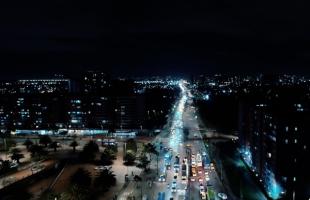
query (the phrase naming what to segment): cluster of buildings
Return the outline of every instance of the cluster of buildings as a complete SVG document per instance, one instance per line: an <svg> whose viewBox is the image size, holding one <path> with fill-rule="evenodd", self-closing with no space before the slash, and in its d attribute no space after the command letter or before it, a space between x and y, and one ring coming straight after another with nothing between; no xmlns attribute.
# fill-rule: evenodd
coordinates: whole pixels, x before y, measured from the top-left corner
<svg viewBox="0 0 310 200"><path fill-rule="evenodd" d="M219 95L227 96L232 95L238 95L242 93L249 93L253 90L254 91L258 88L267 87L271 86L272 87L276 86L279 87L283 86L290 87L297 87L295 86L306 88L309 90L310 86L310 78L304 77L305 76L289 75L285 74L281 75L264 75L262 74L250 76L248 75L230 75L216 74L212 76L206 75L201 75L197 77L193 77L191 81L192 81L193 87L197 89L200 93L201 97L204 97L204 95L211 94L218 96Z"/></svg>
<svg viewBox="0 0 310 200"><path fill-rule="evenodd" d="M309 171L310 167L308 160L310 154L309 150L310 144L310 94L309 89L310 83L310 79L293 75L269 76L239 77L235 76L231 77L218 75L210 78L201 76L194 84L197 89L197 95L204 101L209 101L213 97L215 98L231 96L236 101L238 122L237 126L239 134L239 151L242 158L252 172L257 181L263 186L268 196L272 199L308 199L310 195L310 175Z"/></svg>
<svg viewBox="0 0 310 200"><path fill-rule="evenodd" d="M15 131L19 133L23 130L47 130L70 129L77 129L81 130L86 129L115 130L119 129L123 130L160 128L165 122L167 113L178 94L176 87L171 88L163 87L162 83L152 82L153 87L149 88L149 84L136 83L134 80L120 79L112 79L105 73L98 71L88 71L79 79L70 79L59 76L48 79L29 79L9 81L2 81L0 84L0 133Z"/></svg>

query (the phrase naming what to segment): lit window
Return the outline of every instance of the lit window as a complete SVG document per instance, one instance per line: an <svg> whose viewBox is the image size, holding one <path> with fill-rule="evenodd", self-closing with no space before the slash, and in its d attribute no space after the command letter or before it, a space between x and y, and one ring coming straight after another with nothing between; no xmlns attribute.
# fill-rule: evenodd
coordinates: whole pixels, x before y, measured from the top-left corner
<svg viewBox="0 0 310 200"><path fill-rule="evenodd" d="M295 138L294 143L297 144L297 139L296 140Z"/></svg>
<svg viewBox="0 0 310 200"><path fill-rule="evenodd" d="M287 133L289 129L287 125L285 128L285 129Z"/></svg>
<svg viewBox="0 0 310 200"><path fill-rule="evenodd" d="M271 153L266 154L268 155L268 158L271 158L272 154L271 156Z"/></svg>
<svg viewBox="0 0 310 200"><path fill-rule="evenodd" d="M296 177L293 177L293 181L296 182Z"/></svg>
<svg viewBox="0 0 310 200"><path fill-rule="evenodd" d="M298 127L295 127L295 131L299 130L298 129Z"/></svg>
<svg viewBox="0 0 310 200"><path fill-rule="evenodd" d="M288 139L285 139L285 144L288 144Z"/></svg>

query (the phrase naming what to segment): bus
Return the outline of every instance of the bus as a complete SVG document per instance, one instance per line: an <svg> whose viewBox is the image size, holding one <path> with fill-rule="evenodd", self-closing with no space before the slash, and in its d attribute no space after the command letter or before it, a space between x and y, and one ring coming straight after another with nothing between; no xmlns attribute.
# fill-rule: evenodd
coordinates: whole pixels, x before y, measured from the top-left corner
<svg viewBox="0 0 310 200"><path fill-rule="evenodd" d="M177 172L179 169L179 165L180 159L177 155L175 158L174 167L174 168Z"/></svg>
<svg viewBox="0 0 310 200"><path fill-rule="evenodd" d="M158 181L161 182L165 182L166 180L166 168L165 167L161 167Z"/></svg>
<svg viewBox="0 0 310 200"><path fill-rule="evenodd" d="M202 167L202 158L201 154L198 153L196 157L197 165L198 167Z"/></svg>
<svg viewBox="0 0 310 200"><path fill-rule="evenodd" d="M182 164L182 168L180 169L182 169L181 174L182 172L182 179L183 181L187 179L187 166L184 164Z"/></svg>
<svg viewBox="0 0 310 200"><path fill-rule="evenodd" d="M165 200L165 192L160 192L159 191L157 200Z"/></svg>
<svg viewBox="0 0 310 200"><path fill-rule="evenodd" d="M210 161L208 157L206 156L203 157L204 165L204 169L206 170L210 168Z"/></svg>

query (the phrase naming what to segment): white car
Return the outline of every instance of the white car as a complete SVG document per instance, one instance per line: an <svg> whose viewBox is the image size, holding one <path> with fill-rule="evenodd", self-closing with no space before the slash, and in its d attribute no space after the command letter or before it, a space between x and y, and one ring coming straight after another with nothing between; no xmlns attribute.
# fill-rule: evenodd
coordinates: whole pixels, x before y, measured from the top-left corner
<svg viewBox="0 0 310 200"><path fill-rule="evenodd" d="M160 182L165 182L166 180L164 175L161 175L158 180Z"/></svg>
<svg viewBox="0 0 310 200"><path fill-rule="evenodd" d="M224 193L218 193L218 197L223 200L226 200L228 198L226 194Z"/></svg>
<svg viewBox="0 0 310 200"><path fill-rule="evenodd" d="M201 198L202 200L206 200L207 198L206 197L206 193L204 192L201 193Z"/></svg>
<svg viewBox="0 0 310 200"><path fill-rule="evenodd" d="M96 170L105 170L107 168L104 166L97 166L93 168Z"/></svg>
<svg viewBox="0 0 310 200"><path fill-rule="evenodd" d="M177 191L176 186L177 188L177 185L175 179L172 183L171 189L173 193Z"/></svg>
<svg viewBox="0 0 310 200"><path fill-rule="evenodd" d="M200 194L205 192L204 188L200 188L200 190L199 188Z"/></svg>

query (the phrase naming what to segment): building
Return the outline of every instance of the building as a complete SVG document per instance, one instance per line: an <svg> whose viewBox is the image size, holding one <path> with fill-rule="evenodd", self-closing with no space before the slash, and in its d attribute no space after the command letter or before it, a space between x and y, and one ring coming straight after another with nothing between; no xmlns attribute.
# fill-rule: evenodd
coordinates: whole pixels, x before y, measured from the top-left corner
<svg viewBox="0 0 310 200"><path fill-rule="evenodd" d="M113 121L113 114L114 110L112 100L110 97L106 96L89 96L84 100L87 102L85 106L87 125L88 128L95 128L104 129L108 130L112 125Z"/></svg>
<svg viewBox="0 0 310 200"><path fill-rule="evenodd" d="M85 105L82 98L80 97L70 97L68 100L68 123L68 128L85 128L86 126L86 120L85 116L86 114L84 110L84 105Z"/></svg>
<svg viewBox="0 0 310 200"><path fill-rule="evenodd" d="M69 93L72 91L70 79L26 79L22 80L18 80L16 84L17 92L21 94L36 94L57 93Z"/></svg>
<svg viewBox="0 0 310 200"><path fill-rule="evenodd" d="M137 95L133 96L128 96L116 97L114 98L115 124L116 128L123 129L131 129L138 128L142 127L142 126L144 122L144 116L145 112L144 97L141 95Z"/></svg>
<svg viewBox="0 0 310 200"><path fill-rule="evenodd" d="M104 93L109 86L109 80L107 74L103 72L99 71L88 71L85 73L82 83L83 81L83 92L87 94L91 93L92 94L100 94Z"/></svg>
<svg viewBox="0 0 310 200"><path fill-rule="evenodd" d="M252 171L258 182L261 182L268 196L272 199L308 199L310 195L308 190L310 177L308 172L309 166L307 159L309 155L309 138L308 134L310 129L310 119L309 100L305 91L294 88L274 88L269 90L265 90L261 93L257 92L251 96L244 97L240 106L240 143L241 147L240 151L243 159Z"/></svg>

